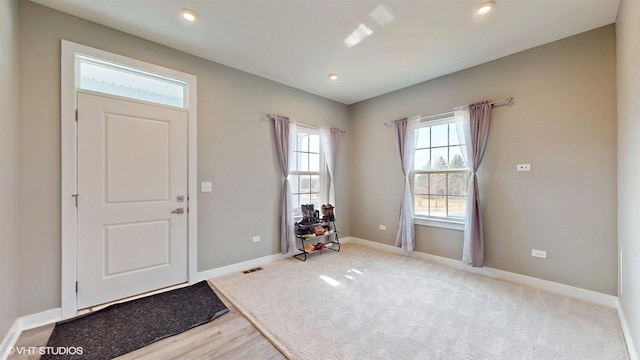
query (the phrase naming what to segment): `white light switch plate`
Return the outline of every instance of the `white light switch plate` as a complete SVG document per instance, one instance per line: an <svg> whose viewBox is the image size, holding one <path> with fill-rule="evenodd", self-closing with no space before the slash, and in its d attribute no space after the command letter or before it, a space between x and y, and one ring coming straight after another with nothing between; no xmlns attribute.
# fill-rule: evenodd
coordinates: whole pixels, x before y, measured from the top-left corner
<svg viewBox="0 0 640 360"><path fill-rule="evenodd" d="M201 182L201 192L212 192L212 182Z"/></svg>

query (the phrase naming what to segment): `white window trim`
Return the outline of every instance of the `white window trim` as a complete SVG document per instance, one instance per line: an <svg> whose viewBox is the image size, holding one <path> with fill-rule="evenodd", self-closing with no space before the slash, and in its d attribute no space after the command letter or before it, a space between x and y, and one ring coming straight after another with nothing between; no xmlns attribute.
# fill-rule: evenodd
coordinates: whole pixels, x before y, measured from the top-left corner
<svg viewBox="0 0 640 360"><path fill-rule="evenodd" d="M422 171L410 170L410 181L412 201L412 207L414 220L414 224L424 226L449 229L454 230L464 231L465 224L465 220L457 221L451 218L427 217L429 216L419 215L415 213L415 195L413 189L413 180L416 173L428 173L428 171ZM455 123L457 122L453 116L444 117L424 122L416 126L414 131L422 127L430 127L444 124ZM470 168L466 170L470 172Z"/></svg>
<svg viewBox="0 0 640 360"><path fill-rule="evenodd" d="M414 223L417 225L433 227L449 229L454 230L464 231L465 226L464 222L458 222L447 219L442 219L430 218L419 216L414 215Z"/></svg>
<svg viewBox="0 0 640 360"><path fill-rule="evenodd" d="M77 159L77 133L75 117L77 106L77 78L76 55L83 55L108 61L187 82L187 94L184 108L188 114L188 195L189 199L188 230L188 280L190 284L197 280L197 121L197 81L196 76L75 43L61 39L61 251L61 306L63 319L73 317L78 313L75 286L77 278L77 209L72 195L77 193L76 167Z"/></svg>

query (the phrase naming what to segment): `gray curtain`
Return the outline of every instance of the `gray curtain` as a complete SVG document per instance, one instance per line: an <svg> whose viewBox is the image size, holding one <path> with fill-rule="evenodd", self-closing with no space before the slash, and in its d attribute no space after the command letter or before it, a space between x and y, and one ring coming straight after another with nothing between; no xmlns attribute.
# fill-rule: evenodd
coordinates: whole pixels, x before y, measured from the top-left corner
<svg viewBox="0 0 640 360"><path fill-rule="evenodd" d="M320 140L321 140L323 156L326 164L330 179L329 186L329 203L336 207L335 188L335 174L338 155L340 138L340 131L337 129L324 126L319 126L320 134Z"/></svg>
<svg viewBox="0 0 640 360"><path fill-rule="evenodd" d="M409 252L413 251L415 247L415 239L412 198L409 179L415 148L415 138L413 122L405 118L394 122L396 152L399 158L403 174L403 189L401 201L399 224L395 245Z"/></svg>
<svg viewBox="0 0 640 360"><path fill-rule="evenodd" d="M295 126L287 117L279 116L274 117L275 131L275 137L279 161L284 179L284 183L282 195L280 231L281 243L281 253L285 254L292 251L296 250L296 244L294 232L292 201L292 195L288 178L290 166L290 160L293 151L292 146L291 136L295 134Z"/></svg>
<svg viewBox="0 0 640 360"><path fill-rule="evenodd" d="M467 110L462 111L465 142L466 145L463 154L471 171L467 192L466 214L464 235L463 254L462 258L463 262L474 267L482 267L484 263L484 242L482 218L479 201L479 187L476 173L481 163L487 142L489 131L492 105L489 100L469 105Z"/></svg>

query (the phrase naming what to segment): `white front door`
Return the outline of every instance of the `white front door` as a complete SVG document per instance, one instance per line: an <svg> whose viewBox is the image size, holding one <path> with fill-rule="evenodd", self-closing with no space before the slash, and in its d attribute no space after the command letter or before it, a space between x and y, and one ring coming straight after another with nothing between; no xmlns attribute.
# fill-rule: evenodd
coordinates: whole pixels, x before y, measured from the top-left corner
<svg viewBox="0 0 640 360"><path fill-rule="evenodd" d="M188 281L187 279L187 112L183 110L81 92L78 95L78 182L77 305L81 309Z"/></svg>

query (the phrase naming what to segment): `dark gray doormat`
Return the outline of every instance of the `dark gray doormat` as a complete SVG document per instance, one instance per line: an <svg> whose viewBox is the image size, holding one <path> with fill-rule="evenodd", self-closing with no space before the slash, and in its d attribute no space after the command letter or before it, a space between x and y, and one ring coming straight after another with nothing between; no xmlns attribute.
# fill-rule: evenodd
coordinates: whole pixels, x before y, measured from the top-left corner
<svg viewBox="0 0 640 360"><path fill-rule="evenodd" d="M164 338L172 336L215 319L229 311L205 280L190 286L110 306L90 314L69 320L57 323L47 344L47 354L42 355L40 359L111 359L145 346Z"/></svg>

